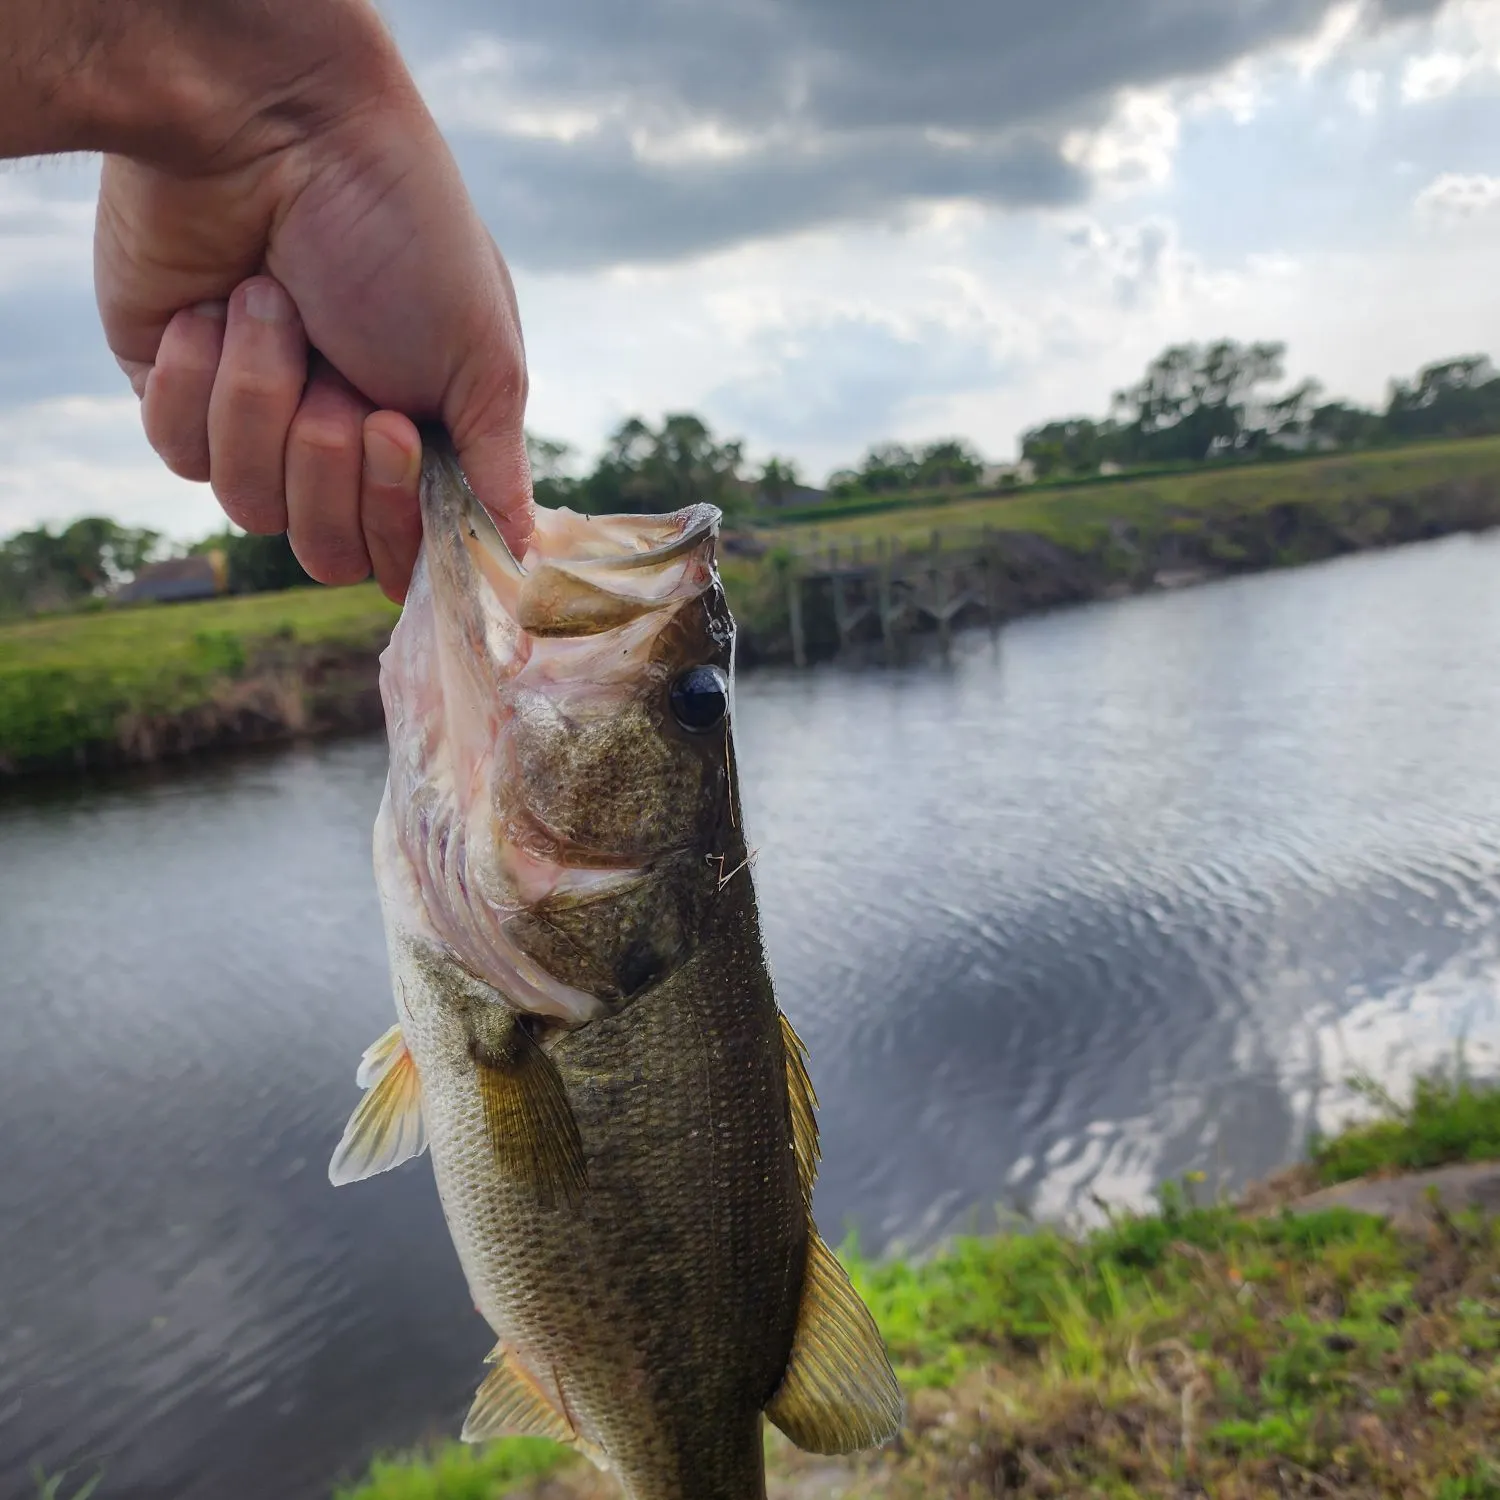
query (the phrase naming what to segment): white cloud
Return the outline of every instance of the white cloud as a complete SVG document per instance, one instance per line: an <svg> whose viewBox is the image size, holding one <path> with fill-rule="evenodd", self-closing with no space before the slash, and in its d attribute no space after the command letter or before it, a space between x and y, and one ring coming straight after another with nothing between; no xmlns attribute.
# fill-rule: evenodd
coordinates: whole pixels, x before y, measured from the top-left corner
<svg viewBox="0 0 1500 1500"><path fill-rule="evenodd" d="M1345 94L1350 104L1358 114L1367 117L1374 116L1379 106L1384 84L1383 75L1376 69L1356 69L1350 74L1345 87Z"/></svg>
<svg viewBox="0 0 1500 1500"><path fill-rule="evenodd" d="M1070 132L1063 140L1062 153L1066 160L1088 172L1107 191L1160 185L1169 181L1180 136L1180 116L1170 90L1129 90L1120 95L1111 118L1099 128Z"/></svg>
<svg viewBox="0 0 1500 1500"><path fill-rule="evenodd" d="M1438 50L1407 59L1402 72L1401 95L1403 102L1410 104L1431 102L1453 92L1481 67L1481 59L1475 55L1463 55L1452 51Z"/></svg>
<svg viewBox="0 0 1500 1500"><path fill-rule="evenodd" d="M61 397L0 412L0 448L8 457L0 472L0 536L40 522L66 522L84 514L109 515L132 524L147 525L177 539L193 539L225 524L208 488L175 478L161 463L143 438L136 399L128 394L122 397Z"/></svg>
<svg viewBox="0 0 1500 1500"><path fill-rule="evenodd" d="M1441 174L1416 195L1413 206L1419 218L1429 223L1446 224L1471 220L1493 214L1500 208L1500 175L1450 173Z"/></svg>
<svg viewBox="0 0 1500 1500"><path fill-rule="evenodd" d="M1288 58L1299 75L1306 78L1324 69L1346 52L1358 35L1361 22L1367 15L1366 9L1356 0L1347 1L1330 9L1313 36L1304 41L1291 44L1287 49Z"/></svg>

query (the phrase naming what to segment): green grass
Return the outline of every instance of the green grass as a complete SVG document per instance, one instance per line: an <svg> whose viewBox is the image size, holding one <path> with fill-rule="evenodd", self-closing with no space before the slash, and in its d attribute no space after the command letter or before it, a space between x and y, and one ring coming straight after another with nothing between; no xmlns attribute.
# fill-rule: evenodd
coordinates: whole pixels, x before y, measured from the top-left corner
<svg viewBox="0 0 1500 1500"><path fill-rule="evenodd" d="M420 1462L409 1458L376 1458L366 1478L357 1485L339 1488L334 1500L447 1500L490 1500L530 1478L551 1473L571 1460L571 1452L542 1439L514 1438L494 1442L481 1449L451 1442L428 1450Z"/></svg>
<svg viewBox="0 0 1500 1500"><path fill-rule="evenodd" d="M1426 1239L1344 1209L1252 1216L1228 1204L1198 1204L1192 1181L1164 1186L1155 1213L1122 1215L1081 1239L1054 1232L962 1238L925 1261L875 1263L848 1248L844 1258L883 1331L908 1396L908 1423L899 1448L849 1464L850 1496L1094 1495L1128 1497L1331 1495L1363 1500L1391 1494L1500 1499L1500 1227L1492 1220L1438 1213ZM1347 1146L1342 1168L1470 1159L1491 1149L1500 1089L1438 1074L1421 1081L1411 1102L1318 1147L1324 1158ZM472 1456L455 1446L377 1464L364 1484L340 1491L338 1500L491 1500L550 1470L561 1494L584 1493L583 1475L563 1449L504 1441ZM769 1443L772 1500L807 1462L775 1437ZM1378 1128L1379 1150L1353 1150Z"/></svg>
<svg viewBox="0 0 1500 1500"><path fill-rule="evenodd" d="M63 1490L69 1471L63 1471L50 1475L40 1468L35 1468L32 1475L36 1493L36 1500L89 1500L104 1478L103 1469L99 1470L70 1490Z"/></svg>
<svg viewBox="0 0 1500 1500"><path fill-rule="evenodd" d="M945 501L935 494L892 500L876 513L820 519L816 525L820 545L891 537L905 544L927 544L934 528L951 533L988 526L1037 534L1080 551L1105 541L1123 524L1146 534L1192 530L1203 522L1285 506L1337 509L1352 503L1373 510L1381 501L1401 500L1439 486L1500 479L1500 438L1488 438L1227 468L1207 467L1190 472L1117 479L1105 484L1032 487L984 497L966 498L961 491ZM794 548L810 544L809 527L794 523L766 530L767 540Z"/></svg>
<svg viewBox="0 0 1500 1500"><path fill-rule="evenodd" d="M374 653L388 635L397 612L372 583L345 589L304 589L191 603L94 610L29 620L0 628L0 765L51 764L84 747L117 741L122 720L128 715L168 717L212 702L215 690L271 660L289 661L332 649Z"/></svg>
<svg viewBox="0 0 1500 1500"><path fill-rule="evenodd" d="M1328 1184L1381 1172L1426 1170L1454 1163L1500 1158L1500 1090L1469 1080L1460 1060L1453 1069L1433 1072L1417 1080L1410 1102L1402 1105L1368 1079L1354 1081L1359 1092L1379 1107L1376 1119L1349 1126L1331 1140L1315 1144L1311 1160L1320 1181Z"/></svg>

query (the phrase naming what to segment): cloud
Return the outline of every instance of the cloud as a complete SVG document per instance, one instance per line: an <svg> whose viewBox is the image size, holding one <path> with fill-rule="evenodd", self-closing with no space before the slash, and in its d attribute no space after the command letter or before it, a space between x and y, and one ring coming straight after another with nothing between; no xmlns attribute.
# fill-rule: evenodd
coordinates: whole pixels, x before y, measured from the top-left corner
<svg viewBox="0 0 1500 1500"><path fill-rule="evenodd" d="M1455 52L1439 50L1408 59L1403 69L1401 83L1401 96L1404 103L1424 103L1441 98L1453 92L1481 67L1481 60L1473 55L1467 56Z"/></svg>
<svg viewBox="0 0 1500 1500"><path fill-rule="evenodd" d="M399 40L417 56L423 89L454 144L508 253L521 267L574 268L693 255L726 244L834 223L898 217L913 204L956 198L1013 209L1081 202L1099 180L1161 183L1169 173L1177 122L1158 89L1176 80L1208 78L1265 49L1320 35L1335 12L1383 20L1391 6L1352 7L1347 0L1248 0L1207 6L1200 0L1076 0L1064 6L1013 0L773 0L684 7L679 0L518 0L501 13L481 0L393 0L388 9ZM1241 82L1224 103L1247 119L1255 104Z"/></svg>
<svg viewBox="0 0 1500 1500"><path fill-rule="evenodd" d="M1374 115L1379 107L1383 85L1383 78L1379 71L1372 69L1356 69L1349 77L1346 84L1346 96L1352 108L1362 116L1369 117Z"/></svg>
<svg viewBox="0 0 1500 1500"><path fill-rule="evenodd" d="M1480 173L1464 174L1450 172L1441 174L1419 192L1414 201L1414 208L1419 218L1429 223L1448 224L1467 221L1491 215L1500 209L1500 177Z"/></svg>
<svg viewBox="0 0 1500 1500"><path fill-rule="evenodd" d="M622 416L704 409L721 431L797 457L811 475L852 461L868 441L965 433L994 458L1007 454L1020 428L1067 411L1096 411L1169 340L1287 337L1293 365L1360 399L1378 399L1385 377L1462 348L1500 345L1500 294L1490 291L1500 216L1486 208L1500 126L1500 7L1491 0L1362 0L1085 0L1047 7L1036 0L719 0L695 7L676 0L506 0L391 0L397 33L457 150L481 211L514 262L532 369L531 424L590 455ZM89 274L94 163L0 172L0 529L97 509L192 537L221 523L208 491L172 480L143 444L136 409L98 334ZM1422 107L1392 108L1408 79Z"/></svg>
<svg viewBox="0 0 1500 1500"><path fill-rule="evenodd" d="M114 516L134 524L148 525L180 539L201 536L225 523L206 486L192 485L171 475L150 450L141 432L137 401L129 393L114 397L71 396L40 401L0 411L0 449L7 457L0 469L0 536L40 522L65 522L85 514Z"/></svg>
<svg viewBox="0 0 1500 1500"><path fill-rule="evenodd" d="M1048 142L1022 132L976 145L952 146L895 132L867 132L856 137L773 153L756 149L725 156L683 154L649 159L620 138L603 139L584 152L576 144L537 138L479 145L460 139L457 152L468 182L516 263L553 272L588 270L612 263L666 260L700 254L755 238L789 233L831 220L890 220L904 205L948 199L1031 207L1066 204L1083 196L1085 177Z"/></svg>
<svg viewBox="0 0 1500 1500"><path fill-rule="evenodd" d="M842 444L852 459L857 449L897 433L913 410L963 391L994 386L1007 376L1007 360L986 329L960 327L933 317L909 323L875 316L845 315L764 332L756 342L759 368L713 390L704 402L709 412L735 430L749 429L768 445Z"/></svg>

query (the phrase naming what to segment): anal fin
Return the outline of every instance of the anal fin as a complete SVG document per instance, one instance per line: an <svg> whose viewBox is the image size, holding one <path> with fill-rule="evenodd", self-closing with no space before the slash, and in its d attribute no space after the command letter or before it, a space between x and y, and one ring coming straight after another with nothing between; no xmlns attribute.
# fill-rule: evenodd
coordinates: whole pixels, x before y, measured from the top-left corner
<svg viewBox="0 0 1500 1500"><path fill-rule="evenodd" d="M523 1367L500 1345L489 1358L493 1367L479 1388L465 1421L461 1434L461 1441L472 1443L486 1441L505 1436L535 1436L562 1443L573 1443L577 1436L571 1422Z"/></svg>
<svg viewBox="0 0 1500 1500"><path fill-rule="evenodd" d="M329 1180L336 1186L358 1181L394 1167L426 1150L427 1140L421 1108L421 1090L417 1070L398 1024L390 1029L364 1053L356 1079L367 1092L351 1116L329 1165Z"/></svg>
<svg viewBox="0 0 1500 1500"><path fill-rule="evenodd" d="M501 1048L476 1050L478 1081L490 1143L503 1173L530 1186L542 1207L578 1204L587 1185L585 1158L578 1126L556 1066L519 1021L510 1030Z"/></svg>
<svg viewBox="0 0 1500 1500"><path fill-rule="evenodd" d="M792 1353L782 1382L766 1408L766 1416L800 1448L820 1454L850 1453L884 1443L897 1435L903 1416L902 1394L873 1319L832 1251L810 1225L807 1263Z"/></svg>
<svg viewBox="0 0 1500 1500"><path fill-rule="evenodd" d="M610 1468L605 1453L578 1433L563 1407L501 1343L486 1360L494 1367L479 1388L461 1431L461 1440L467 1443L485 1442L508 1436L538 1437L572 1446L601 1470Z"/></svg>

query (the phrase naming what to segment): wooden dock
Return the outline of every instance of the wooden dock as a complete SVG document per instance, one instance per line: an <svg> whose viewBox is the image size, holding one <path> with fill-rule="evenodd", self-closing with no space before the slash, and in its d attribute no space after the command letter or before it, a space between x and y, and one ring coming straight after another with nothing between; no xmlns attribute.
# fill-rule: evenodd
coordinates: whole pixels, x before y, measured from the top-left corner
<svg viewBox="0 0 1500 1500"><path fill-rule="evenodd" d="M962 532L934 530L923 544L887 537L838 545L813 542L793 551L786 569L787 609L793 659L800 667L808 663L812 643L822 648L815 654L826 654L829 644L841 655L879 644L887 661L900 660L909 634L935 631L944 652L949 648L952 632L960 623L999 624L1003 609L1007 571L999 534L987 526ZM810 630L810 621L816 617L825 628ZM835 641L827 640L830 617Z"/></svg>

